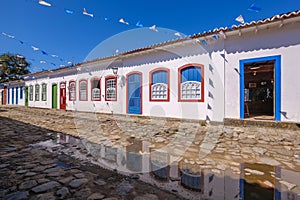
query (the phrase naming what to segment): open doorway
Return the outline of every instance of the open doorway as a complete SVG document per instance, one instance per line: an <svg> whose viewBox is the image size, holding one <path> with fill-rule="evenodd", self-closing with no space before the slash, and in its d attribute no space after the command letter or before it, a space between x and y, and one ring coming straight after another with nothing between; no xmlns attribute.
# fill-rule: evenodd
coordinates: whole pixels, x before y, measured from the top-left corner
<svg viewBox="0 0 300 200"><path fill-rule="evenodd" d="M244 118L270 119L274 119L275 107L274 97L275 97L274 83L275 77L275 60L269 60L269 61L246 63L244 66Z"/></svg>

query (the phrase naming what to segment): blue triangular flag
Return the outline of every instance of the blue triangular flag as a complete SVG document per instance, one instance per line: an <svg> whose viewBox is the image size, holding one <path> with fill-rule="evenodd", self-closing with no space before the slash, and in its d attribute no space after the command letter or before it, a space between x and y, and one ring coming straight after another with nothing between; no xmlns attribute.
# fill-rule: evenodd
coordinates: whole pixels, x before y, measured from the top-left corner
<svg viewBox="0 0 300 200"><path fill-rule="evenodd" d="M212 37L214 40L218 40L218 36L217 35L213 35Z"/></svg>
<svg viewBox="0 0 300 200"><path fill-rule="evenodd" d="M50 63L54 66L56 66L56 64L54 63Z"/></svg>
<svg viewBox="0 0 300 200"><path fill-rule="evenodd" d="M74 11L67 9L65 9L65 12L68 14L73 14L74 12Z"/></svg>
<svg viewBox="0 0 300 200"><path fill-rule="evenodd" d="M47 55L49 54L44 51L40 51L42 52L42 54Z"/></svg>
<svg viewBox="0 0 300 200"><path fill-rule="evenodd" d="M141 22L139 20L136 24L137 27L143 27L143 25L139 23Z"/></svg>
<svg viewBox="0 0 300 200"><path fill-rule="evenodd" d="M206 40L201 40L201 42L203 45L207 45L207 44Z"/></svg>
<svg viewBox="0 0 300 200"><path fill-rule="evenodd" d="M247 9L250 11L258 12L262 10L261 8L254 3Z"/></svg>

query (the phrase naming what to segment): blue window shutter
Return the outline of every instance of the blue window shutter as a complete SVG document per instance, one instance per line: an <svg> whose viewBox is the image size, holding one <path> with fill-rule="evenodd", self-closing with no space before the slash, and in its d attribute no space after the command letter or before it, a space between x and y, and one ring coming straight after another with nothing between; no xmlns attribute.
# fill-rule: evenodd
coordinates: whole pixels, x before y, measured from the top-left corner
<svg viewBox="0 0 300 200"><path fill-rule="evenodd" d="M12 104L14 104L14 89L16 88L12 88Z"/></svg>
<svg viewBox="0 0 300 200"><path fill-rule="evenodd" d="M166 71L157 71L158 72L154 72L152 75L152 83L154 84L159 83L163 83L168 84L167 76L168 76Z"/></svg>
<svg viewBox="0 0 300 200"><path fill-rule="evenodd" d="M181 83L188 81L196 81L201 82L202 78L201 76L201 72L200 68L191 66L192 67L188 67L181 70Z"/></svg>
<svg viewBox="0 0 300 200"><path fill-rule="evenodd" d="M23 87L21 85L20 90L20 99L23 99Z"/></svg>

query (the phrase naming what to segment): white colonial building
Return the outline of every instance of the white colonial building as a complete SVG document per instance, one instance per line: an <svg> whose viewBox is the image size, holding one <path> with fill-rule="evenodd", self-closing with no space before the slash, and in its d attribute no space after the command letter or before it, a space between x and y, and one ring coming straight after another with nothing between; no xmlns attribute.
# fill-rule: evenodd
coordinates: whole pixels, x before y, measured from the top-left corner
<svg viewBox="0 0 300 200"><path fill-rule="evenodd" d="M300 96L299 68L300 58L300 11L279 15L266 19L227 28L222 28L188 37L122 53L107 57L81 63L71 68L65 67L50 71L45 71L32 74L25 81L24 97L21 102L20 90L13 86L7 88L7 102L14 105L18 99L18 104L36 107L96 112L162 117L217 121L222 121L226 118L242 119L246 118L257 119L265 119L290 122L300 122L300 108L298 104ZM19 94L18 98L13 96Z"/></svg>

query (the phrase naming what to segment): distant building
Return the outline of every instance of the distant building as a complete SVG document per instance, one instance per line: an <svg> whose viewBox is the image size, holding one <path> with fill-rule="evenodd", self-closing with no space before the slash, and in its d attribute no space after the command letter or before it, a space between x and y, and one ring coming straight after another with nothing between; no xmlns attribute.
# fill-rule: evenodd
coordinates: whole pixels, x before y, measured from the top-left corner
<svg viewBox="0 0 300 200"><path fill-rule="evenodd" d="M253 22L227 28L222 28L188 37L122 53L112 56L81 63L71 68L67 67L31 74L25 81L26 87L23 91L26 100L17 103L34 107L97 112L191 119L215 121L222 121L226 118L242 119L246 118L267 119L282 121L300 122L300 108L298 104L300 96L299 66L300 60L300 11L296 11ZM12 97L20 92L15 86L8 86L7 104L15 104L17 97ZM117 67L117 75L112 72Z"/></svg>

